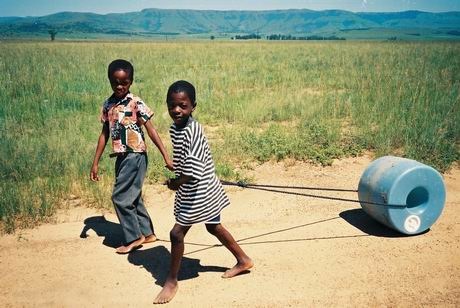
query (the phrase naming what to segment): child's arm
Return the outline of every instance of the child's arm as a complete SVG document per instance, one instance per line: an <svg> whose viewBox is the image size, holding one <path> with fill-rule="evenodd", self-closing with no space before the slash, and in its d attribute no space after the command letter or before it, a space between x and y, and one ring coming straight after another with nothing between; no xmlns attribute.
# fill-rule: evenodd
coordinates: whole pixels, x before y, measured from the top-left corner
<svg viewBox="0 0 460 308"><path fill-rule="evenodd" d="M145 122L144 127L145 127L150 138L159 150L164 159L167 168L172 171L173 169L173 163L168 154L156 130L153 126L150 120L149 120Z"/></svg>
<svg viewBox="0 0 460 308"><path fill-rule="evenodd" d="M98 166L100 158L102 155L109 137L109 129L108 122L104 122L100 136L99 136L95 154L92 165L90 173L90 179L93 181L99 181L98 170Z"/></svg>

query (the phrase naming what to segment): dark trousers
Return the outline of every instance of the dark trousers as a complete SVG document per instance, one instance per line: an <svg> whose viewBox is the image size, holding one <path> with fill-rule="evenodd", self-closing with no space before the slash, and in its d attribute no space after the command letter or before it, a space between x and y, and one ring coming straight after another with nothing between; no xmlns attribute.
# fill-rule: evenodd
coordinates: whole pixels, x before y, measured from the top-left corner
<svg viewBox="0 0 460 308"><path fill-rule="evenodd" d="M117 157L115 168L115 173L116 177L112 195L112 200L114 204L117 215L123 230L126 244L127 244L141 237L141 235L147 236L154 233L153 225L149 215L144 205L142 197L142 188L147 169L148 161L146 153L128 153Z"/></svg>

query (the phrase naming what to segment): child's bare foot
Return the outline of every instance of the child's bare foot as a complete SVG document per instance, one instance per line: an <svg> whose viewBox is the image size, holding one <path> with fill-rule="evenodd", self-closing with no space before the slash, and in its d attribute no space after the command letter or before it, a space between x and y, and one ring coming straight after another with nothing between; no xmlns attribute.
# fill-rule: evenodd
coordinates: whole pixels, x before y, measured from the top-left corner
<svg viewBox="0 0 460 308"><path fill-rule="evenodd" d="M144 243L151 243L157 241L157 236L156 238L155 234L151 234L151 235L145 237Z"/></svg>
<svg viewBox="0 0 460 308"><path fill-rule="evenodd" d="M156 297L153 302L153 304L163 304L167 303L171 301L175 295L178 289L178 286L177 281L166 281L164 287Z"/></svg>
<svg viewBox="0 0 460 308"><path fill-rule="evenodd" d="M129 253L134 250L138 249L144 242L146 238L142 235L140 238L130 243L129 245L125 246L121 246L116 249L116 253L121 254L125 254Z"/></svg>
<svg viewBox="0 0 460 308"><path fill-rule="evenodd" d="M248 258L242 262L238 262L235 266L225 272L222 276L222 278L231 278L239 274L248 270L254 266L253 261L249 258Z"/></svg>

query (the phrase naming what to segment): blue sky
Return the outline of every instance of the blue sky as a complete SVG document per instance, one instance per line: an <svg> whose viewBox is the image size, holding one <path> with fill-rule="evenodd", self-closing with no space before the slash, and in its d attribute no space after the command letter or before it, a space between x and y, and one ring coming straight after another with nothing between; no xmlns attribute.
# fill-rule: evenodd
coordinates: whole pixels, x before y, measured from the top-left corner
<svg viewBox="0 0 460 308"><path fill-rule="evenodd" d="M315 10L339 9L357 12L389 12L411 10L418 10L432 12L460 11L460 0L341 0L272 0L266 1L256 0L250 1L228 0L206 1L183 0L0 0L0 16L41 16L64 11L85 12L92 12L101 14L139 11L145 8L195 9L206 10L264 10L298 8L303 8Z"/></svg>

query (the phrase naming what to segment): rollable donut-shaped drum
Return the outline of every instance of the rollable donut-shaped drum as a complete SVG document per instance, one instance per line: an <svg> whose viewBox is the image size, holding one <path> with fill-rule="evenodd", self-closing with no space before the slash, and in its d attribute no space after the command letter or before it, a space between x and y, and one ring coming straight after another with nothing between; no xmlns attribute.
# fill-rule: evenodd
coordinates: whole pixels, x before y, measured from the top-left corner
<svg viewBox="0 0 460 308"><path fill-rule="evenodd" d="M441 175L435 169L414 160L391 156L384 156L372 162L361 176L358 188L358 196L363 210L369 215L386 226L405 234L417 234L428 230L440 216L444 206L446 195L445 186Z"/></svg>

